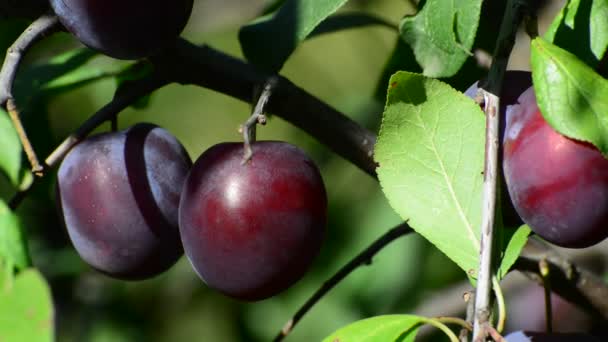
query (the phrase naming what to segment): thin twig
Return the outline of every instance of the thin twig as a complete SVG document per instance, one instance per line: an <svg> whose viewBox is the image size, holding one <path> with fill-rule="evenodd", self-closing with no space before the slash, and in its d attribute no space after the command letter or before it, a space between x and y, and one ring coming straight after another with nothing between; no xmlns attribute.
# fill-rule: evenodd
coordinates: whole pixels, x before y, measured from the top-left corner
<svg viewBox="0 0 608 342"><path fill-rule="evenodd" d="M546 333L552 333L553 329L553 323L552 325L553 317L552 306L551 293L550 270L549 266L545 258L539 261L539 272L543 282L544 297L545 305L546 329Z"/></svg>
<svg viewBox="0 0 608 342"><path fill-rule="evenodd" d="M493 290L496 298L498 310L498 318L496 326L496 330L500 333L502 333L504 329L506 322L507 317L505 300L504 297L503 292L498 279L495 275L492 279L493 285Z"/></svg>
<svg viewBox="0 0 608 342"><path fill-rule="evenodd" d="M375 255L390 243L400 237L412 232L412 229L405 223L393 228L383 235L345 265L321 286L300 308L284 326L273 341L281 341L292 331L295 326L308 311L323 297L341 281L360 266L369 264L374 255Z"/></svg>
<svg viewBox="0 0 608 342"><path fill-rule="evenodd" d="M252 114L244 124L239 128L242 132L244 141L244 154L242 163L244 164L250 160L252 156L252 150L251 146L256 140L256 128L257 124L266 125L266 119L265 112L266 106L270 100L274 88L278 83L279 80L277 76L271 76L264 84L263 90L257 99L256 104L254 107Z"/></svg>
<svg viewBox="0 0 608 342"><path fill-rule="evenodd" d="M490 315L490 292L491 294L494 256L492 249L494 242L494 225L498 174L497 172L499 140L500 100L498 96L501 92L502 83L510 54L514 45L517 30L523 19L527 2L520 0L510 0L507 4L507 8L502 22L488 77L488 83L481 88L485 102L484 110L486 114L486 138L481 232L480 247L480 260L477 281L473 341L484 341L487 335L487 329L481 329L487 325Z"/></svg>
<svg viewBox="0 0 608 342"><path fill-rule="evenodd" d="M15 78L23 57L34 44L45 36L55 31L60 27L59 22L56 16L49 14L45 14L33 22L17 39L8 49L6 55L4 62L0 71L0 105L5 106L18 135L27 157L31 165L32 171L36 176L42 176L43 166L41 165L23 126L18 108L13 98L12 90Z"/></svg>
<svg viewBox="0 0 608 342"><path fill-rule="evenodd" d="M474 317L475 309L474 311L475 298L474 300L475 292L469 291L464 294L463 298L466 304L466 322L472 327ZM461 342L468 342L468 337L472 329L461 329L459 338Z"/></svg>
<svg viewBox="0 0 608 342"><path fill-rule="evenodd" d="M20 114L12 97L7 100L6 104L6 108L10 118L22 144L23 148L31 166L33 174L37 176L42 176L44 168L40 163L31 143L28 137L24 127L20 118Z"/></svg>

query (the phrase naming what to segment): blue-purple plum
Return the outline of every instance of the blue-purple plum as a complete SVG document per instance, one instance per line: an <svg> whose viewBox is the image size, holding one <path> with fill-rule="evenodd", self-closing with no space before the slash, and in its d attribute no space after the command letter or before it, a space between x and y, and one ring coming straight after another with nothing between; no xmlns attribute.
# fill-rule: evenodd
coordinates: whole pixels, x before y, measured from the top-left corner
<svg viewBox="0 0 608 342"><path fill-rule="evenodd" d="M184 182L191 165L191 160L178 140L165 130L150 124L138 124L124 131L100 134L86 139L74 147L65 158L58 171L57 195L64 222L73 245L83 260L97 270L110 276L121 279L136 280L152 277L163 272L173 265L183 253L178 226L178 214L179 200Z"/></svg>
<svg viewBox="0 0 608 342"><path fill-rule="evenodd" d="M511 199L519 215L531 228L534 232L546 240L562 247L579 248L591 246L605 239L608 235L608 161L593 145L565 137L553 129L544 119L537 105L534 91L531 87L519 97L518 104L509 109L507 116L507 126L504 143L504 158L503 169Z"/></svg>
<svg viewBox="0 0 608 342"><path fill-rule="evenodd" d="M327 201L325 188L320 173L312 160L296 147L287 143L272 141L265 141L252 144L253 157L243 165L243 143L224 143L213 146L202 154L195 163L186 181L180 202L179 225L185 253L198 274L208 286L232 297L243 300L260 300L277 294L292 285L304 275L321 248L327 219Z"/></svg>
<svg viewBox="0 0 608 342"><path fill-rule="evenodd" d="M82 43L109 56L121 59L137 59L150 56L175 41L187 23L193 7L193 0L103 0L49 0L52 8L66 29L72 33Z"/></svg>

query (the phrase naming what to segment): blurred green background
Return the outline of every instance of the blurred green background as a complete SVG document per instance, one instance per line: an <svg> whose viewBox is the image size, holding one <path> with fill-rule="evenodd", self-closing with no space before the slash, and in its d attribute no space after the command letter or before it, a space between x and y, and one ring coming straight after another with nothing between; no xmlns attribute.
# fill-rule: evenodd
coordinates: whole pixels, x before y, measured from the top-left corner
<svg viewBox="0 0 608 342"><path fill-rule="evenodd" d="M400 222L382 194L376 181L352 165L333 154L306 134L278 118L272 118L266 126L258 129L258 138L288 141L303 148L319 163L330 199L328 234L322 252L307 275L294 286L276 297L256 303L240 303L208 289L193 271L184 256L169 272L151 280L139 282L116 281L94 272L79 259L58 219L54 201L54 175L50 175L37 186L17 212L25 224L34 265L41 270L51 285L56 312L57 336L59 341L221 341L267 341L276 335L284 324L314 291L344 264L379 236ZM360 268L340 284L304 317L286 341L318 341L340 327L359 319L380 314L417 312L419 305L435 291L465 279L464 275L453 263L418 236L413 234L398 240L377 255L370 266ZM394 47L397 36L395 32L383 27L368 27L324 35L305 42L288 61L282 73L296 84L376 132L384 104L373 97L381 75ZM127 109L119 118L119 128L141 121L153 122L167 129L179 138L194 160L209 146L220 142L241 140L237 129L250 113L250 105L209 90L192 86L170 85L154 93L145 109ZM28 130L40 155L46 155L84 120L110 100L117 85L114 78L105 78L80 88L57 95L38 97L33 94L21 94L23 101L28 101L24 113ZM183 36L196 43L205 43L232 55L241 56L237 35L239 27L256 17L266 5L260 0L196 0L193 14ZM396 24L410 8L410 2L401 0L349 1L345 9L372 13ZM54 56L79 46L67 33L51 36L28 55L26 68L44 63ZM84 67L111 73L126 63L98 55ZM3 22L3 38L17 35L26 22ZM13 191L5 184L0 184L0 195L7 199ZM425 308L425 313L437 315L444 313L443 307ZM7 47L11 40L7 38L2 44ZM105 124L99 131L110 129Z"/></svg>

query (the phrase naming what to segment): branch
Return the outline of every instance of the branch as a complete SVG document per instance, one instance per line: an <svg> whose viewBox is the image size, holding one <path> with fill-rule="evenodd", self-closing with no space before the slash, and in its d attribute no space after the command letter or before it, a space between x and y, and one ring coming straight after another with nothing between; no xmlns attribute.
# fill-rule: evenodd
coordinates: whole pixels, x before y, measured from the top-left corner
<svg viewBox="0 0 608 342"><path fill-rule="evenodd" d="M25 152L31 165L33 173L40 176L42 175L43 167L39 161L28 137L21 121L19 111L14 101L12 91L14 80L22 59L25 54L34 44L45 36L57 30L60 26L57 17L49 14L45 14L33 22L17 39L8 49L0 74L0 105L5 107L15 128Z"/></svg>
<svg viewBox="0 0 608 342"><path fill-rule="evenodd" d="M513 268L519 270L543 287L543 278L539 270L539 263L544 260L547 262L549 269L548 276L548 280L551 284L551 290L572 303L577 305L595 317L601 317L605 320L608 320L608 288L605 281L588 271L570 262L559 255L556 251L535 239L530 239L524 251L515 264Z"/></svg>
<svg viewBox="0 0 608 342"><path fill-rule="evenodd" d="M490 298L492 286L492 277L494 270L494 256L493 252L495 223L498 170L498 164L500 108L500 96L504 75L515 40L518 28L523 19L527 6L527 1L517 0L509 0L507 5L501 26L488 77L488 83L481 88L485 104L486 122L485 164L484 171L482 216L480 243L480 257L475 298L475 307L473 341L484 341L489 330L482 328L488 326L491 312L491 302Z"/></svg>
<svg viewBox="0 0 608 342"><path fill-rule="evenodd" d="M252 66L242 61L206 46L198 47L184 40L180 40L172 51L150 59L155 66L152 74L140 80L124 85L121 92L117 93L113 100L101 109L58 147L46 160L48 166L55 166L73 145L99 125L114 118L122 110L140 98L171 82L196 85L214 90L248 102L252 101L251 95L255 87L267 80L271 75L257 70ZM268 105L268 111L296 125L374 178L376 165L373 161L372 154L376 136L347 117L295 85L282 76ZM577 305L602 313L602 317L608 317L608 287L602 283L589 273L575 267L577 278L552 279L553 290L566 298L588 298ZM527 247L523 252L519 260L514 267L531 275L538 274L537 260L532 269L527 268L526 260L536 258L539 253L551 253L547 247L541 246L533 255ZM563 270L562 265L574 266L558 256L553 256L548 259L550 267ZM557 277L561 271L551 270L552 277ZM595 284L591 288L583 284Z"/></svg>
<svg viewBox="0 0 608 342"><path fill-rule="evenodd" d="M375 255L390 243L400 237L412 232L412 229L405 223L393 228L379 238L363 251L345 265L328 280L308 299L285 325L273 341L277 342L282 340L292 331L295 326L308 311L326 294L351 273L360 266L370 264Z"/></svg>

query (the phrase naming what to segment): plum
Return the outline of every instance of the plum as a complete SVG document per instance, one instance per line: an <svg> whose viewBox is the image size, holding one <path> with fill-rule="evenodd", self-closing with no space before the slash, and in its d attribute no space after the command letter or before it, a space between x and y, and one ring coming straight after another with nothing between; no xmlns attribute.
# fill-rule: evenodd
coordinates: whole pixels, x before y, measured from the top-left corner
<svg viewBox="0 0 608 342"><path fill-rule="evenodd" d="M511 199L518 213L536 234L550 242L563 247L578 248L588 247L605 239L608 235L608 160L591 144L571 139L556 132L544 119L538 107L533 88L529 88L518 98L518 103L507 111L507 127L504 142L504 158L503 169Z"/></svg>
<svg viewBox="0 0 608 342"><path fill-rule="evenodd" d="M243 165L243 143L223 143L211 147L198 158L187 178L181 198L179 212L179 224L184 250L194 269L208 286L234 298L252 301L270 297L286 289L302 277L320 250L325 230L327 211L327 200L325 188L319 171L313 162L303 151L288 143L273 141L263 141L252 144L253 157Z"/></svg>
<svg viewBox="0 0 608 342"><path fill-rule="evenodd" d="M121 59L137 59L152 55L175 40L184 28L190 16L193 5L193 0L127 0L50 0L51 6L63 25L85 45L109 56Z"/></svg>
<svg viewBox="0 0 608 342"><path fill-rule="evenodd" d="M184 182L191 165L191 160L178 140L165 130L151 124L138 124L125 131L99 134L86 139L74 147L63 161L59 169L57 187L58 202L70 239L82 259L98 271L119 279L136 280L152 277L171 267L183 253L178 228L178 213L179 199Z"/></svg>

